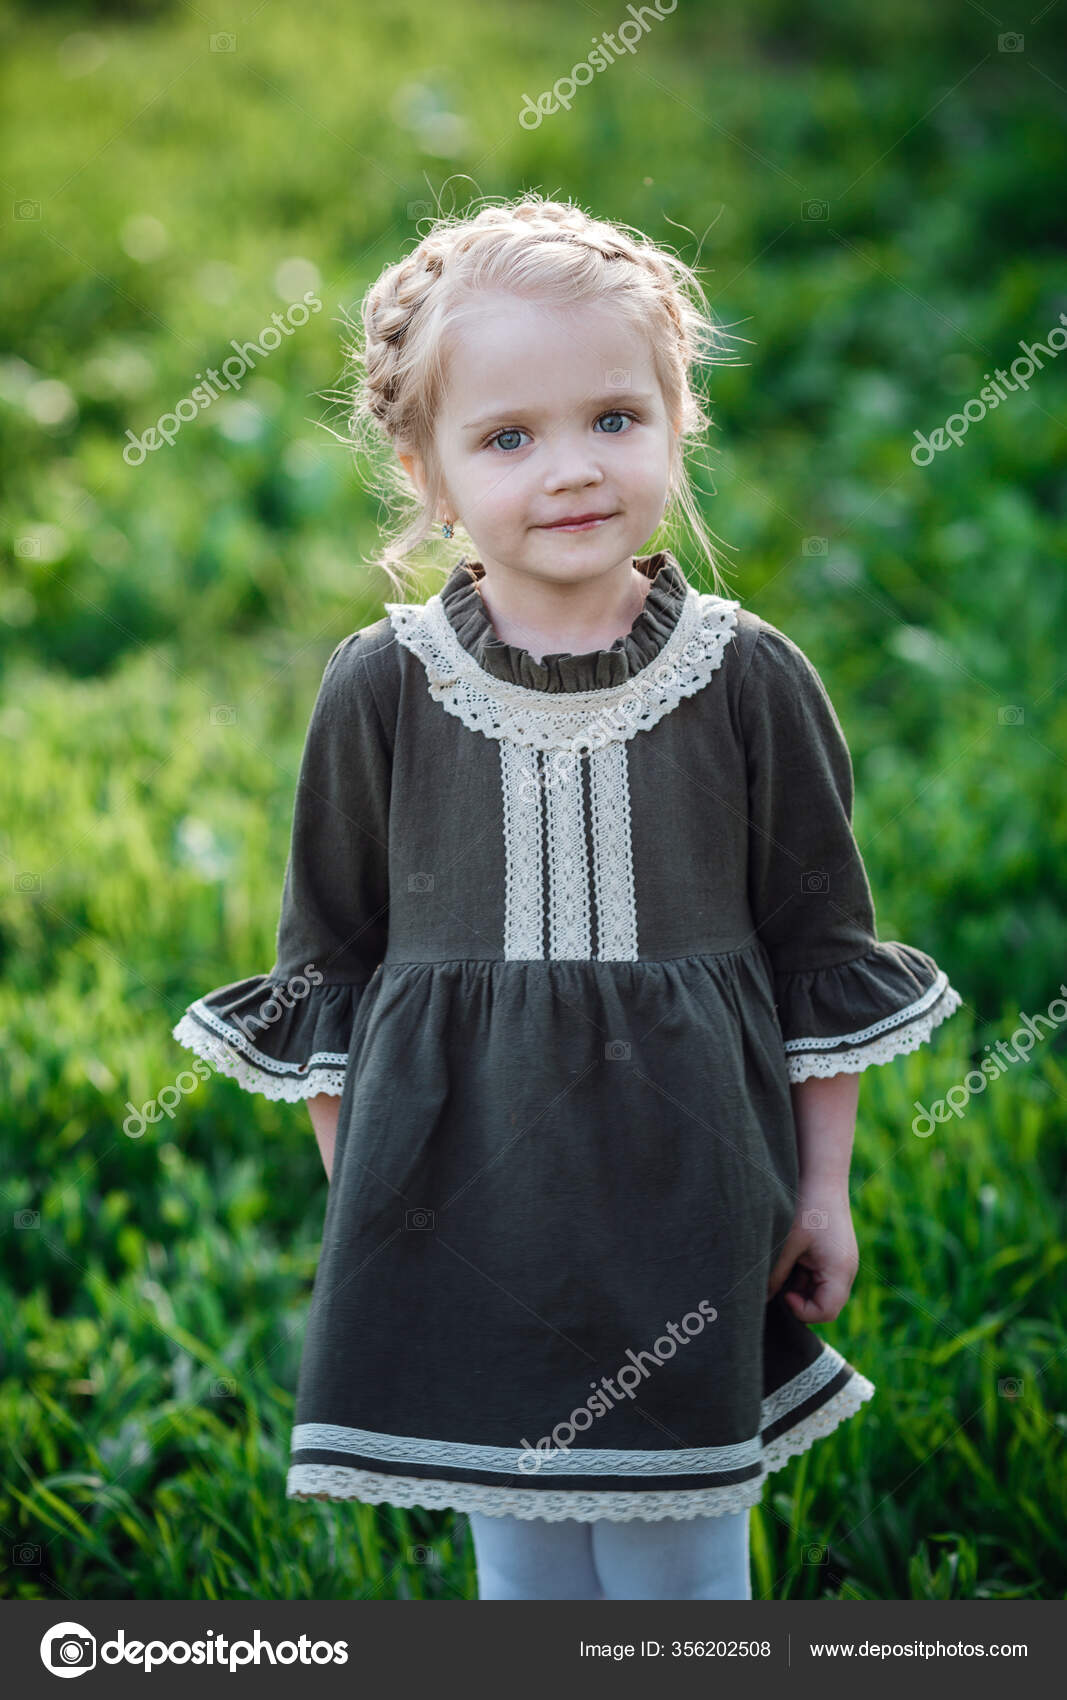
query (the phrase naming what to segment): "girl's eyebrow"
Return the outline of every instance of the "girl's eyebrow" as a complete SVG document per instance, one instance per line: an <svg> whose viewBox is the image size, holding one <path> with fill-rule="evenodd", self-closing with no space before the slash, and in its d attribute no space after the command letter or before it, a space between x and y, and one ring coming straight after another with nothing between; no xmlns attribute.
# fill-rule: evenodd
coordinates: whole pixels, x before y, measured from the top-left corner
<svg viewBox="0 0 1067 1700"><path fill-rule="evenodd" d="M476 419L465 423L460 429L469 430L481 429L501 419L538 418L539 410L535 408L510 407L502 406L494 408ZM592 398L589 404L603 410L607 404L622 401L640 405L651 405L653 398L650 394L621 388L606 392L601 396Z"/></svg>

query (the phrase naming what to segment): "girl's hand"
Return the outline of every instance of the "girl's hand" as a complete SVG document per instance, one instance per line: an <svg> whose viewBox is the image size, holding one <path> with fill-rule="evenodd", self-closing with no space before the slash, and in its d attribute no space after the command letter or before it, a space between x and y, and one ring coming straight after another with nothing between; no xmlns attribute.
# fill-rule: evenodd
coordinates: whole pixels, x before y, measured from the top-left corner
<svg viewBox="0 0 1067 1700"><path fill-rule="evenodd" d="M800 1193L793 1226L769 1278L768 1301L784 1286L785 1301L798 1318L807 1323L830 1321L837 1317L849 1297L860 1259L847 1194L839 1191Z"/></svg>

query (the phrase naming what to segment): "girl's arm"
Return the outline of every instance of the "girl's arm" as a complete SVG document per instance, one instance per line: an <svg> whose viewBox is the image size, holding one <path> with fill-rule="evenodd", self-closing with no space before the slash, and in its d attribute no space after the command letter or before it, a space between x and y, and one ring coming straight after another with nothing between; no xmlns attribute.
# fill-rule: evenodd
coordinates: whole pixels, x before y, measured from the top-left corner
<svg viewBox="0 0 1067 1700"><path fill-rule="evenodd" d="M829 1077L813 1077L790 1086L798 1148L798 1191L794 1222L770 1275L768 1300L789 1280L784 1300L803 1322L825 1322L837 1317L847 1300L858 1268L858 1249L851 1218L848 1189L849 1171L859 1092L859 1073L842 1073Z"/></svg>
<svg viewBox="0 0 1067 1700"><path fill-rule="evenodd" d="M917 946L877 938L872 893L852 826L853 774L850 753L833 704L812 662L788 636L761 619L738 692L737 715L745 752L748 799L747 893L755 931L765 951L790 1088L799 1153L795 1220L772 1269L768 1298L784 1287L784 1301L805 1323L831 1320L847 1300L859 1263L849 1208L848 1177L860 1073L916 1048L962 1001L934 959Z"/></svg>
<svg viewBox="0 0 1067 1700"><path fill-rule="evenodd" d="M338 1118L341 1099L338 1095L323 1093L307 1098L307 1105L328 1179L331 1179Z"/></svg>
<svg viewBox="0 0 1067 1700"><path fill-rule="evenodd" d="M367 640L359 630L342 640L326 663L306 733L295 797L272 969L214 989L188 1006L172 1036L246 1089L277 1101L292 1102L341 1094L359 1006L387 950L389 900L389 832L392 742L372 683ZM328 1138L337 1122L335 1113L322 1123Z"/></svg>
<svg viewBox="0 0 1067 1700"><path fill-rule="evenodd" d="M847 1199L849 1173L859 1094L859 1073L840 1073L828 1078L812 1077L790 1087L797 1136L800 1193L840 1190Z"/></svg>
<svg viewBox="0 0 1067 1700"><path fill-rule="evenodd" d="M915 945L877 939L873 900L865 867L851 825L853 777L850 753L833 705L812 663L784 633L762 621L738 695L738 716L745 749L749 807L748 897L755 930L768 958L790 1085L859 1072L917 1048L962 1001L934 959Z"/></svg>

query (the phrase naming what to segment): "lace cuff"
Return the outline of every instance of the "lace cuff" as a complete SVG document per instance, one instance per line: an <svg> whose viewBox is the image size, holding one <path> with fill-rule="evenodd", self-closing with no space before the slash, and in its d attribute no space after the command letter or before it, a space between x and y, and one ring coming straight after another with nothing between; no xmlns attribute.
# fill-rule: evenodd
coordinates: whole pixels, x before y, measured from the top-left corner
<svg viewBox="0 0 1067 1700"><path fill-rule="evenodd" d="M245 1089L272 1099L293 1102L323 1093L340 1096L343 1091L355 1015L367 981L326 984L312 975L291 975L285 979L261 974L215 989L191 1004L171 1031L174 1038Z"/></svg>
<svg viewBox="0 0 1067 1700"><path fill-rule="evenodd" d="M774 975L775 994L791 1083L843 1073L857 1073L912 1050L929 1039L934 1028L958 1008L963 1000L931 957L918 948L897 942L877 943L863 955L843 963L811 971Z"/></svg>

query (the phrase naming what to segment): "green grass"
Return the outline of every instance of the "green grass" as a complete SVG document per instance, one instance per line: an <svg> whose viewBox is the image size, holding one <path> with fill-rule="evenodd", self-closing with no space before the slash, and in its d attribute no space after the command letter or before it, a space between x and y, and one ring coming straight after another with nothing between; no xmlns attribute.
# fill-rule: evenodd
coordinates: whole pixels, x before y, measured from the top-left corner
<svg viewBox="0 0 1067 1700"><path fill-rule="evenodd" d="M340 321L380 267L415 241L414 203L541 188L636 225L700 262L715 312L750 342L709 382L715 426L697 478L733 592L800 642L827 682L854 752L857 832L876 895L880 936L918 943L946 967L968 1005L920 1052L864 1074L852 1177L861 1268L850 1302L824 1333L879 1389L860 1415L770 1479L752 1525L754 1592L778 1598L1062 1598L1067 1589L1062 1490L1067 1397L1063 1037L1051 1036L926 1141L909 1132L916 1099L928 1105L1058 993L1067 956L1063 666L1067 356L922 470L909 451L1065 310L1063 47L1051 18L1028 28L1024 54L997 53L996 26L979 11L762 1L680 9L536 133L518 127L520 98L550 86L614 20L551 4L501 10L418 0L376 13L324 6L315 21L280 1L248 18L223 10L210 29L237 33L236 53L212 53L205 19L171 4L0 8L8 69L0 372L0 691L0 1088L1 1594L24 1598L470 1598L475 1584L466 1522L447 1513L287 1502L284 1485L297 1365L322 1223L326 1181L306 1113L212 1078L137 1141L122 1120L188 1065L169 1030L192 995L270 966L299 750L324 661L342 635L380 616L390 586L373 561L382 512L320 425L341 372ZM247 382L133 469L120 450L304 287L311 276L325 307ZM701 566L683 537L670 538L697 583ZM828 219L804 219L802 202L822 199ZM462 126L419 120L436 106Z"/></svg>

